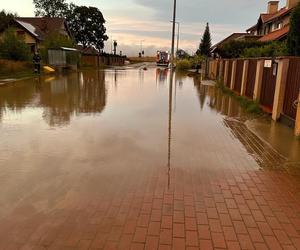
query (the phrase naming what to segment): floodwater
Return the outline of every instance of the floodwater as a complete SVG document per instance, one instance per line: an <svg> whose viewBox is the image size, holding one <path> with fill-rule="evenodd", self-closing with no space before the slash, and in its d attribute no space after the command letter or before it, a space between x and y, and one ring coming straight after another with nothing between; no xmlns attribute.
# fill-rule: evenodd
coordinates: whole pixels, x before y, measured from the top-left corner
<svg viewBox="0 0 300 250"><path fill-rule="evenodd" d="M99 225L98 229L85 227L85 238L73 237L78 240L68 241L69 247L76 247L80 238L92 245L99 229L111 228L105 219L117 216L118 212L115 208L122 203L122 199L134 199L135 195L154 193L158 190L175 190L184 184L189 185L187 180L176 179L178 175L194 174L204 179L222 178L230 173L248 171L260 171L264 169L280 168L281 164L300 161L300 142L294 139L292 129L271 124L269 120L261 122L246 114L231 97L225 96L212 86L202 85L199 79L176 73L172 80L168 70L162 69L150 68L146 71L139 69L90 71L23 81L0 87L0 249L16 249L23 246L41 246L46 247L65 243L69 233L80 224ZM103 205L110 209L104 215ZM100 205L102 213L97 213ZM83 213L78 217L78 210Z"/></svg>

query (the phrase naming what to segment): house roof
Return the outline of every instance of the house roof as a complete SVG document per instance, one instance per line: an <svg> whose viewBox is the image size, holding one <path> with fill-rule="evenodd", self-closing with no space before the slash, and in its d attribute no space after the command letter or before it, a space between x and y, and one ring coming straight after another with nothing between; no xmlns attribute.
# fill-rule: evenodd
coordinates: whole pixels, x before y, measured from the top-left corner
<svg viewBox="0 0 300 250"><path fill-rule="evenodd" d="M260 38L259 41L266 42L271 41L275 41L279 40L283 38L288 35L289 29L289 25L286 26L282 28L272 32Z"/></svg>
<svg viewBox="0 0 300 250"><path fill-rule="evenodd" d="M284 7L275 13L271 14L263 13L261 13L257 22L255 25L247 29L247 32L249 32L255 29L258 25L261 19L262 24L263 23L268 23L275 20L275 19L283 17L286 15L290 14L290 12L295 8L291 8L289 9L285 7Z"/></svg>
<svg viewBox="0 0 300 250"><path fill-rule="evenodd" d="M234 33L232 34L216 44L212 47L212 50L216 49L219 46L231 41L241 37L244 36L250 35L247 33Z"/></svg>
<svg viewBox="0 0 300 250"><path fill-rule="evenodd" d="M283 17L284 16L290 13L293 9L293 8L288 9L284 7L285 8L280 9L278 12L274 13L271 17L266 20L266 23L270 22L276 19L277 18Z"/></svg>
<svg viewBox="0 0 300 250"><path fill-rule="evenodd" d="M43 40L46 34L53 32L57 32L61 31L62 27L66 27L66 23L64 18L52 17L17 17L16 19L15 17L15 22L22 26L24 28L31 34L36 38L40 40ZM65 31L69 32L68 27Z"/></svg>
<svg viewBox="0 0 300 250"><path fill-rule="evenodd" d="M93 55L95 54L99 54L98 50L92 46L89 46L85 48L81 45L77 45L76 47L78 51L79 50L81 53L85 54L89 54Z"/></svg>

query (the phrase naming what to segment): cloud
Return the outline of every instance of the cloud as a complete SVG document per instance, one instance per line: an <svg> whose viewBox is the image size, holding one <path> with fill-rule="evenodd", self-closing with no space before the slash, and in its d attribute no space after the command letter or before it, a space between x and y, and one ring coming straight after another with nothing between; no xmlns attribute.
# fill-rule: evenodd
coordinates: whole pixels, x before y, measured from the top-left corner
<svg viewBox="0 0 300 250"><path fill-rule="evenodd" d="M123 18L111 18L109 22L107 23L110 36L113 40L117 40L119 45L119 50L121 50L129 55L137 55L141 50L141 41L143 41L143 48L146 52L147 55L155 55L157 50L170 50L171 40L171 23L163 21L141 21L140 19L128 18L121 17ZM178 46L192 54L196 51L200 41L201 35L203 34L206 23L196 22L190 22L186 23L182 23L180 29L180 46ZM218 41L239 28L237 25L229 25L211 24L213 43ZM106 45L106 51L110 52L112 40L110 40Z"/></svg>
<svg viewBox="0 0 300 250"><path fill-rule="evenodd" d="M98 7L103 13L106 20L107 31L108 35L114 39L118 40L119 50L123 50L124 53L131 55L137 55L140 50L140 41L144 39L143 46L147 54L155 54L156 50L170 48L171 38L171 27L170 20L172 16L172 0L123 0L119 1L115 0L68 0L68 3L72 1L79 5L85 5ZM242 32L256 22L259 13L267 11L266 10L268 0L177 0L177 17L181 24L180 41L180 47L190 52L190 53L195 51L199 43L205 27L206 22L210 22L213 43L216 43L234 32ZM0 0L2 8L9 10L18 12L20 16L33 16L33 9L32 0L12 0L8 1ZM111 40L107 44L106 50L110 51ZM284 5L286 0L282 0L280 5Z"/></svg>

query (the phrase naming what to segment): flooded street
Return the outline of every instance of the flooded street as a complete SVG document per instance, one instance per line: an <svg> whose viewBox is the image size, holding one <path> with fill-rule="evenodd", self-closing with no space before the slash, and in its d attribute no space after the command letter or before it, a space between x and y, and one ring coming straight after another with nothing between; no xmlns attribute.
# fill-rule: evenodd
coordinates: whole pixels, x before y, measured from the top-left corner
<svg viewBox="0 0 300 250"><path fill-rule="evenodd" d="M293 130L283 125L271 124L270 119L254 117L244 112L232 97L225 96L213 86L202 85L197 78L175 73L171 86L169 70L152 68L146 71L140 69L88 71L61 76L27 80L0 88L0 249L173 249L200 249L218 248L223 249L265 249L300 248L300 179L298 175L300 156L300 141L293 138Z"/></svg>

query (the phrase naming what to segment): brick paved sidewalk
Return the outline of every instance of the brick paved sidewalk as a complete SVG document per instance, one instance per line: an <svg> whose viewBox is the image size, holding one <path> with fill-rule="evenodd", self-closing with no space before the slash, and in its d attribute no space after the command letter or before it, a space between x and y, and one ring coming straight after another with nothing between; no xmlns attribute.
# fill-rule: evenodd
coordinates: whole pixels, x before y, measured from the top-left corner
<svg viewBox="0 0 300 250"><path fill-rule="evenodd" d="M239 145L228 145L228 152L211 152L207 149L200 150L196 165L191 159L183 166L175 165L168 171L167 167L133 167L129 174L116 174L112 182L106 182L93 177L96 172L82 179L76 187L66 192L63 200L48 199L49 204L55 204L52 211L43 211L43 204L30 204L31 199L17 208L13 213L0 223L0 250L23 249L66 249L70 250L101 249L223 249L300 249L300 179L280 170L260 170L258 166L269 166L283 164L283 158L243 127L228 123L236 138L240 139L250 155L237 153ZM57 193L65 190L56 190Z"/></svg>
<svg viewBox="0 0 300 250"><path fill-rule="evenodd" d="M92 197L79 197L75 194L48 218L44 218L37 214L29 219L19 221L15 226L8 222L5 236L3 223L1 233L2 237L0 245L2 250L15 249L214 249L300 249L300 210L299 183L286 174L279 172L263 171L233 172L213 177L215 173L206 174L193 170L187 172L181 169L176 169L170 176L170 188L168 188L168 177L165 171L155 172L146 183L144 177L138 184L131 187L126 195L122 195L121 186L112 197L111 193L98 198ZM31 211L24 211L25 215Z"/></svg>

